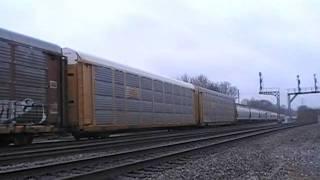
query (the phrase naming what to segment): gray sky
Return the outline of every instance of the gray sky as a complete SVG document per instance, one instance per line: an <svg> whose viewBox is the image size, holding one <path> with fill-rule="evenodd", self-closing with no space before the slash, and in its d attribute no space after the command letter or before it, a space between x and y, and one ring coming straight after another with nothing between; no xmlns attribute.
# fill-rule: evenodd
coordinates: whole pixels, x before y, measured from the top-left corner
<svg viewBox="0 0 320 180"><path fill-rule="evenodd" d="M55 43L65 47L69 47L154 73L175 78L184 73L188 73L192 75L204 74L214 81L228 81L240 88L241 98L264 98L273 100L272 98L258 95L258 71L263 72L266 87L279 87L282 91L282 104L287 104L286 95L286 89L296 86L296 75L301 74L302 86L313 86L313 73L317 73L320 81L320 23L320 1L316 0L157 0L92 0L88 1L76 0L0 0L0 27ZM297 97L295 105L302 104L320 107L320 94Z"/></svg>

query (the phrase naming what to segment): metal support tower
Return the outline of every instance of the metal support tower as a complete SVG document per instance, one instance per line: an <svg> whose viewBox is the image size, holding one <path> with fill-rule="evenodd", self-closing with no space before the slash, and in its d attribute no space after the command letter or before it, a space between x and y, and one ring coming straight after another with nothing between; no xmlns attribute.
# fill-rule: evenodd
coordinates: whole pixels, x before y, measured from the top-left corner
<svg viewBox="0 0 320 180"><path fill-rule="evenodd" d="M277 114L278 121L280 121L280 109L281 111L280 106L280 89L278 88L264 88L263 85L263 81L262 74L263 73L259 72L260 85L259 94L266 95L271 95L276 97L278 111Z"/></svg>
<svg viewBox="0 0 320 180"><path fill-rule="evenodd" d="M317 85L317 79L316 74L313 75L314 79L314 87L306 88L301 88L301 82L300 77L301 76L297 75L297 89L289 89L287 94L288 102L288 111L290 120L292 119L292 115L291 104L298 95L302 94L311 94L320 93L319 89Z"/></svg>

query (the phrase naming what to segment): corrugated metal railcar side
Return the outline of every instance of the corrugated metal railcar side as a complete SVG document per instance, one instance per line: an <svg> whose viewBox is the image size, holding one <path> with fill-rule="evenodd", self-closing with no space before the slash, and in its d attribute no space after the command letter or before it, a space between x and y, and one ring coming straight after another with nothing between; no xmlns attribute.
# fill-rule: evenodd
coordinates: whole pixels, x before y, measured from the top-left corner
<svg viewBox="0 0 320 180"><path fill-rule="evenodd" d="M197 125L194 88L193 85L147 73L142 71L125 66L106 60L91 56L68 49L64 49L64 53L68 58L70 62L68 75L69 81L69 97L71 102L69 105L69 120L70 126L74 132L78 133L85 132L105 132L128 129L139 128L167 127L178 126L186 126Z"/></svg>
<svg viewBox="0 0 320 180"><path fill-rule="evenodd" d="M217 92L202 88L198 88L199 98L199 106L200 123L204 125L215 124L230 124L235 122L236 120L236 107L234 98L231 97Z"/></svg>
<svg viewBox="0 0 320 180"><path fill-rule="evenodd" d="M50 132L62 123L64 112L62 104L64 96L64 82L63 78L64 74L64 66L66 62L62 60L62 52L59 46L5 30L0 29L0 106L0 135L1 139L14 138L15 141L23 141L29 138L30 142L30 135L34 133L45 132Z"/></svg>

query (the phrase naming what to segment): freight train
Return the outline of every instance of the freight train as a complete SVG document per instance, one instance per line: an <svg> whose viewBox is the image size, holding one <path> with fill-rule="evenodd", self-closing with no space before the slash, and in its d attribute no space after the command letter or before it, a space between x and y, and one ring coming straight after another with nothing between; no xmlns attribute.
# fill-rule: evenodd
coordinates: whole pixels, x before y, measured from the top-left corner
<svg viewBox="0 0 320 180"><path fill-rule="evenodd" d="M84 137L103 137L112 132L123 130L154 128L164 128L188 126L199 126L229 124L235 123L237 120L252 119L256 118L256 110L249 110L249 115L245 106L237 106L233 98L223 94L180 81L156 75L100 58L67 48L62 48L57 45L5 30L0 28L0 142L4 144L13 143L17 145L23 145L31 143L35 135L60 132L60 131L69 132L77 139ZM258 119L276 120L274 113L264 112Z"/></svg>

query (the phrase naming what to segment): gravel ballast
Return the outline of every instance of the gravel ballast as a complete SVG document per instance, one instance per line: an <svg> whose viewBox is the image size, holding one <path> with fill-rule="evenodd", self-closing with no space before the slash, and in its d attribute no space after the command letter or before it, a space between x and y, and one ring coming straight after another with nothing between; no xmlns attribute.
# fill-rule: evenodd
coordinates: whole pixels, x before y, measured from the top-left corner
<svg viewBox="0 0 320 180"><path fill-rule="evenodd" d="M282 131L245 140L240 141L224 147L213 148L205 152L188 157L186 161L181 165L174 166L148 176L147 179L234 179L308 179L320 179L320 124L314 124Z"/></svg>

